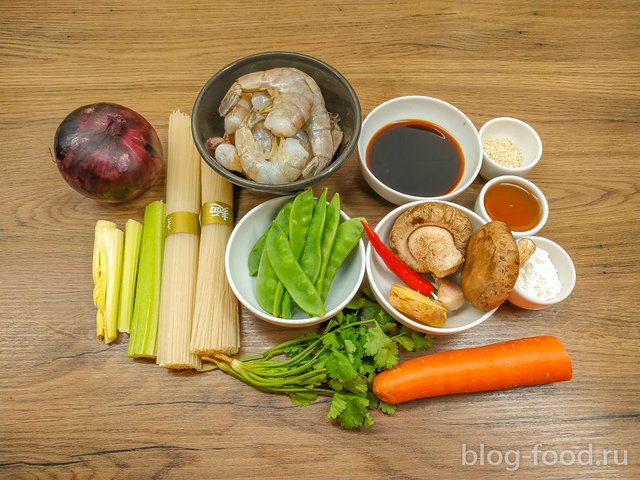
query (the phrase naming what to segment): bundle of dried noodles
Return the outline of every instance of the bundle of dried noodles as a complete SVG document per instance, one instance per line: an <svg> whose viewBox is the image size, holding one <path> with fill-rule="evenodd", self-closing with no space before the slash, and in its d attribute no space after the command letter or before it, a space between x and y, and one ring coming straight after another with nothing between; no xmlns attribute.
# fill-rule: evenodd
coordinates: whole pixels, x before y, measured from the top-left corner
<svg viewBox="0 0 640 480"><path fill-rule="evenodd" d="M217 352L228 354L236 354L240 345L238 303L225 277L225 250L233 225L233 189L231 184L202 161L201 180L202 185L201 236L194 316L191 343L191 352L200 355L212 355Z"/></svg>
<svg viewBox="0 0 640 480"><path fill-rule="evenodd" d="M199 226L198 215L200 208L200 159L192 138L190 116L175 110L169 119L166 206L167 220L167 234L165 245L158 331L157 363L162 366L175 369L200 368L201 362L199 358L190 352L190 344L197 272L199 243Z"/></svg>

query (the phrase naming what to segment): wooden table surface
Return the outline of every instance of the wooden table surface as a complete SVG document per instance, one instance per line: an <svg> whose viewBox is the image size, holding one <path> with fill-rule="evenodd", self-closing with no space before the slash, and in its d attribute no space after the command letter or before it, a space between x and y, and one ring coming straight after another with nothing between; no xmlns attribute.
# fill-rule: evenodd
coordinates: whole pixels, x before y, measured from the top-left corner
<svg viewBox="0 0 640 480"><path fill-rule="evenodd" d="M638 281L640 105L640 14L636 1L588 2L403 2L259 3L183 1L175 8L164 2L35 2L14 0L0 3L0 154L3 175L0 202L0 478L498 478L514 475L524 478L640 478ZM574 363L574 379L569 383L421 400L402 406L394 416L375 415L375 425L367 431L344 431L326 419L326 400L305 408L293 407L287 398L261 393L219 372L177 373L126 358L126 339L109 347L94 338L91 269L93 227L97 219L141 219L145 203L164 197L164 179L138 200L113 207L84 198L66 186L51 158L54 131L62 119L77 106L99 101L115 101L139 111L155 126L166 149L168 115L175 107L189 112L200 88L218 69L246 54L274 50L298 51L323 59L341 71L356 89L365 115L381 102L400 95L429 95L449 101L465 112L478 127L494 116L514 116L532 124L545 144L542 160L529 177L546 193L551 215L541 234L563 245L574 259L578 281L572 296L556 307L533 313L504 304L487 322L467 333L437 340L434 352L541 334L554 334L564 342ZM370 191L358 170L355 152L342 169L322 185L341 193L348 213L365 215L374 224L394 207ZM267 325L242 311L243 353L255 353L299 333ZM235 198L238 217L270 197L237 190ZM456 201L470 208L483 182L480 178Z"/></svg>

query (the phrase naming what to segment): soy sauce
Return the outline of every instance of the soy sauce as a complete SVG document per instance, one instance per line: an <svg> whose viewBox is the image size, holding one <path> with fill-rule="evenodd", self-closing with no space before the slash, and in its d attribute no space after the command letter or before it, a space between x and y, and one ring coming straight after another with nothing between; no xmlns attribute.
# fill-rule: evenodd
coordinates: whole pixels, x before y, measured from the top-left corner
<svg viewBox="0 0 640 480"><path fill-rule="evenodd" d="M434 123L415 119L408 119L388 124L375 133L368 145L366 153L367 164L373 175L386 185L405 194L424 197L437 197L451 192L458 185L464 170L464 157L459 144L445 129Z"/></svg>

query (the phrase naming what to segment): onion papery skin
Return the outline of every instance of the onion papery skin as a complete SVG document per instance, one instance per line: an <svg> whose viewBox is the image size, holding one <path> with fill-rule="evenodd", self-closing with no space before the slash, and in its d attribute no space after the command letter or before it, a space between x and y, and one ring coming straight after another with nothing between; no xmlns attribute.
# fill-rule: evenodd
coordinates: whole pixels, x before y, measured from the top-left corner
<svg viewBox="0 0 640 480"><path fill-rule="evenodd" d="M80 107L72 112L62 121L55 134L55 160L62 175L70 186L87 197L109 203L118 203L133 199L145 192L158 180L164 164L162 145L154 128L144 117L129 108L113 103L97 103Z"/></svg>

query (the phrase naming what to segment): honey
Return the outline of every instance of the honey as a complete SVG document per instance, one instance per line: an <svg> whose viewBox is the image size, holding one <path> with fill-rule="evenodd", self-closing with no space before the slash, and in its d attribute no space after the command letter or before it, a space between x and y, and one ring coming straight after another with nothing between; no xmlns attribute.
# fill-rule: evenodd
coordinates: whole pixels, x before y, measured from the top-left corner
<svg viewBox="0 0 640 480"><path fill-rule="evenodd" d="M539 200L533 193L523 186L508 182L502 182L492 185L485 194L484 203L485 210L492 219L505 222L513 232L522 232L527 231L535 227L541 219L542 211Z"/></svg>

